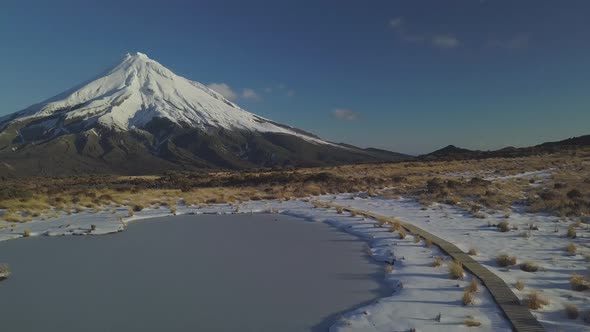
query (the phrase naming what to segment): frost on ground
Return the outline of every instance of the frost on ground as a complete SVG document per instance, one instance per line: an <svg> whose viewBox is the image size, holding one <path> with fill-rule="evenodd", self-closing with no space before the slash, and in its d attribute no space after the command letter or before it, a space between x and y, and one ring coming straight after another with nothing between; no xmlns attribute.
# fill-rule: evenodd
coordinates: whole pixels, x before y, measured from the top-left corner
<svg viewBox="0 0 590 332"><path fill-rule="evenodd" d="M392 288L392 296L378 300L374 303L345 314L332 326L331 331L403 331L413 329L420 331L457 331L470 329L464 323L469 320L480 323L479 331L510 331L510 326L484 287L473 294L474 302L464 307L462 298L466 287L473 277L467 273L461 280L450 280L447 266L451 261L435 247L426 247L423 241L415 242L411 234L401 240L399 233L390 231L389 227L380 227L376 221L339 212L334 209L316 208L306 200L268 200L248 202L234 205L224 204L210 205L201 207L178 205L176 214L196 214L213 213L217 214L270 212L287 214L314 222L324 222L358 236L367 242L367 253L382 265L384 277ZM22 237L29 230L29 236L85 235L106 234L123 230L129 222L147 218L170 215L171 211L165 208L146 208L130 217L127 208L120 207L93 213L85 212L68 215L64 214L52 219L27 222L0 229L0 240ZM335 201L348 200L348 195L323 196L322 199ZM431 266L436 256L443 257L442 265L435 267Z"/></svg>
<svg viewBox="0 0 590 332"><path fill-rule="evenodd" d="M456 245L466 252L473 248L477 249L478 255L473 257L503 279L524 303L531 293L536 291L549 300L549 304L532 312L548 330L577 331L590 328L582 319L568 319L564 309L565 305L576 305L581 313L590 310L590 298L587 291L571 290L570 279L573 274L588 276L587 258L590 253L590 233L587 225L547 215L526 213L514 208L512 214L498 213L487 214L485 219L475 218L468 213L455 207L437 204L426 209L412 199L398 199L362 198L357 195L322 196L321 200L327 201L396 218L404 222L415 225L440 237ZM497 266L496 257L500 254L506 254L517 257L516 265L505 267ZM532 262L539 266L539 270L535 272L522 271L518 264ZM494 226L502 222L508 222L508 232L501 232ZM577 238L570 238L566 236L571 227L575 228ZM565 249L573 243L576 248L574 254ZM517 282L525 286L520 291L516 286Z"/></svg>

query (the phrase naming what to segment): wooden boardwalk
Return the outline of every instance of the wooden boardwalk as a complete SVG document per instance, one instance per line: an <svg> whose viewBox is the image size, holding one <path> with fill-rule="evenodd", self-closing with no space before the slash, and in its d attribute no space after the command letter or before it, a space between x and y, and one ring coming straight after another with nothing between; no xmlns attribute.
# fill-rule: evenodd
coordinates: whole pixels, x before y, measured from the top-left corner
<svg viewBox="0 0 590 332"><path fill-rule="evenodd" d="M420 228L410 224L402 222L394 218L384 216L368 211L351 208L331 203L321 202L315 202L321 206L339 208L345 211L352 212L356 214L390 223L397 221L409 232L420 236L425 239L429 239L443 251L457 261L461 262L466 269L479 279L487 288L496 302L512 325L514 330L518 332L541 332L546 330L542 326L525 305L521 304L519 300L508 285L500 278L455 245L432 234Z"/></svg>

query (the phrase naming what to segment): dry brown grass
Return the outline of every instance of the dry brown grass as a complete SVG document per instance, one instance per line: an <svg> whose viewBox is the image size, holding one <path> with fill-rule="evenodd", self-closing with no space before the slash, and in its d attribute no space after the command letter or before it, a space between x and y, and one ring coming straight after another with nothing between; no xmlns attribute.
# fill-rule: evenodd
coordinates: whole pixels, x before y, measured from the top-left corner
<svg viewBox="0 0 590 332"><path fill-rule="evenodd" d="M521 280L517 280L517 282L515 284L515 288L520 291L522 291L525 287L525 285L523 281Z"/></svg>
<svg viewBox="0 0 590 332"><path fill-rule="evenodd" d="M573 255L575 254L577 250L577 246L573 243L571 243L566 246L566 252L569 254Z"/></svg>
<svg viewBox="0 0 590 332"><path fill-rule="evenodd" d="M575 239L577 236L576 228L575 225L570 225L567 230L566 237L573 239Z"/></svg>
<svg viewBox="0 0 590 332"><path fill-rule="evenodd" d="M567 318L570 319L577 319L579 316L579 310L577 306L574 304L570 303L564 305L564 310Z"/></svg>
<svg viewBox="0 0 590 332"><path fill-rule="evenodd" d="M443 258L439 256L435 256L431 265L433 266L431 267L438 267L442 265L443 259Z"/></svg>
<svg viewBox="0 0 590 332"><path fill-rule="evenodd" d="M461 262L455 261L453 261L449 263L448 267L449 273L449 277L452 279L463 279L465 275L463 266Z"/></svg>
<svg viewBox="0 0 590 332"><path fill-rule="evenodd" d="M399 238L401 239L405 239L407 235L407 234L406 230L403 227L398 230Z"/></svg>
<svg viewBox="0 0 590 332"><path fill-rule="evenodd" d="M469 249L468 254L472 256L477 256L478 253L476 248L473 247Z"/></svg>
<svg viewBox="0 0 590 332"><path fill-rule="evenodd" d="M394 268L393 265L389 264L385 264L385 269L384 267L385 273L389 274L393 272Z"/></svg>
<svg viewBox="0 0 590 332"><path fill-rule="evenodd" d="M425 241L425 247L429 247L428 248L432 247L433 243L431 239L427 238Z"/></svg>
<svg viewBox="0 0 590 332"><path fill-rule="evenodd" d="M31 235L31 230L29 229L24 229L23 232L23 237L30 237Z"/></svg>
<svg viewBox="0 0 590 332"><path fill-rule="evenodd" d="M506 221L501 221L497 226L500 232L506 232L510 231L510 226L508 222Z"/></svg>
<svg viewBox="0 0 590 332"><path fill-rule="evenodd" d="M422 239L421 238L419 235L415 235L413 239L413 242L416 243L420 243Z"/></svg>
<svg viewBox="0 0 590 332"><path fill-rule="evenodd" d="M539 265L534 262L530 261L526 261L526 262L520 264L519 266L522 271L529 272L537 272L539 269Z"/></svg>
<svg viewBox="0 0 590 332"><path fill-rule="evenodd" d="M572 290L579 291L585 291L590 289L590 280L581 275L577 274L573 274L570 278L570 283Z"/></svg>
<svg viewBox="0 0 590 332"><path fill-rule="evenodd" d="M472 279L468 286L466 288L467 291L474 293L479 291L479 285L476 279L474 279L476 278Z"/></svg>
<svg viewBox="0 0 590 332"><path fill-rule="evenodd" d="M464 320L464 324L468 327L477 327L481 326L481 322L472 318L467 318L469 319Z"/></svg>
<svg viewBox="0 0 590 332"><path fill-rule="evenodd" d="M549 304L550 302L548 299L537 292L532 292L527 296L526 301L527 305L529 309L537 310L542 308L544 306Z"/></svg>
<svg viewBox="0 0 590 332"><path fill-rule="evenodd" d="M509 254L501 254L496 257L496 262L498 266L502 267L506 267L515 265L517 261L516 257L508 255Z"/></svg>
<svg viewBox="0 0 590 332"><path fill-rule="evenodd" d="M463 305L467 305L475 303L474 302L474 294L467 289L465 289L463 293L462 300Z"/></svg>

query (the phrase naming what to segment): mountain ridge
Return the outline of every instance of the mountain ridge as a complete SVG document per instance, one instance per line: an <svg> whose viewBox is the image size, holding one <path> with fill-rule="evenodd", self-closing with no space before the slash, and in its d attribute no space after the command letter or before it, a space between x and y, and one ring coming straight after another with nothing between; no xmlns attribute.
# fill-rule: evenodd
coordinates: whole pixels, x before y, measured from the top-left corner
<svg viewBox="0 0 590 332"><path fill-rule="evenodd" d="M285 166L321 166L341 164L407 160L413 157L404 154L378 152L329 142L309 132L276 122L246 111L204 85L177 75L143 53L127 54L121 62L94 78L53 97L12 114L0 118L0 174L17 175L63 175L89 173L145 174L170 170L189 170L207 168L225 168L232 169Z"/></svg>

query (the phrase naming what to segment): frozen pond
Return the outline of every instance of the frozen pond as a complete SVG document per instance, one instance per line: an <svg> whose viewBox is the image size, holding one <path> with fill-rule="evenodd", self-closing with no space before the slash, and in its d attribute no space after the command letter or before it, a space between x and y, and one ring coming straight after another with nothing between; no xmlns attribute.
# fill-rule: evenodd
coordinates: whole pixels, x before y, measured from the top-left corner
<svg viewBox="0 0 590 332"><path fill-rule="evenodd" d="M77 332L84 331L326 331L339 314L392 293L381 282L384 268L371 262L363 251L363 243L352 236L322 223L314 223L283 215L255 214L251 215L209 215L165 217L137 222L121 233L97 236L37 237L0 242L0 262L9 263L13 272L11 278L0 283L0 318L2 330L11 331Z"/></svg>

